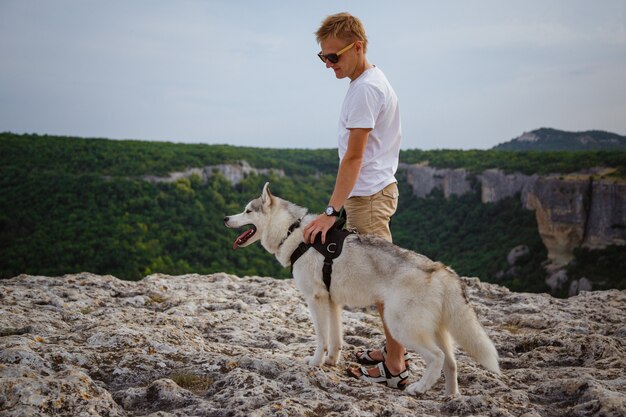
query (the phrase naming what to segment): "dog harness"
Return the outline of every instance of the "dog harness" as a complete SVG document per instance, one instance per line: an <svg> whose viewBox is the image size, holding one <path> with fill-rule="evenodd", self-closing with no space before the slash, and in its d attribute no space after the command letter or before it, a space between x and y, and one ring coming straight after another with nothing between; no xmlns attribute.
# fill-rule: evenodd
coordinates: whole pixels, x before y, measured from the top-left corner
<svg viewBox="0 0 626 417"><path fill-rule="evenodd" d="M345 222L345 218L339 218L332 228L328 230L324 244L321 243L321 235L318 234L313 244L301 243L292 254L290 258L291 262L291 270L293 276L293 266L298 259L312 247L324 256L323 275L323 281L329 293L331 282L333 260L341 254L345 238L351 234L355 234L355 232L341 229Z"/></svg>

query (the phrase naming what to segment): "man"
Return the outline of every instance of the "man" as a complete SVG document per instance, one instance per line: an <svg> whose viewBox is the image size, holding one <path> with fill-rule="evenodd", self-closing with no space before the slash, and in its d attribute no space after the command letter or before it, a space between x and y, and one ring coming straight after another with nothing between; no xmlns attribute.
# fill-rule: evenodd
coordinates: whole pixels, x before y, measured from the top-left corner
<svg viewBox="0 0 626 417"><path fill-rule="evenodd" d="M338 146L340 161L335 186L326 211L308 224L304 230L305 241L311 244L319 233L324 243L327 231L334 225L339 210L344 206L347 216L347 228L366 234L376 234L391 242L389 222L397 207L398 192L395 174L398 165L401 133L399 110L397 96L381 70L369 63L366 57L367 39L363 25L359 19L347 13L341 13L326 17L315 34L322 51L318 55L328 68L332 69L337 79L350 78L350 83L342 108L340 116ZM405 360L405 348L392 338L384 321L382 305L376 305L381 315L386 338L386 346L381 349L357 353L357 361L363 364L378 366L370 369L360 368L349 369L348 373L353 377L373 382L381 382L395 388L405 388L408 376Z"/></svg>

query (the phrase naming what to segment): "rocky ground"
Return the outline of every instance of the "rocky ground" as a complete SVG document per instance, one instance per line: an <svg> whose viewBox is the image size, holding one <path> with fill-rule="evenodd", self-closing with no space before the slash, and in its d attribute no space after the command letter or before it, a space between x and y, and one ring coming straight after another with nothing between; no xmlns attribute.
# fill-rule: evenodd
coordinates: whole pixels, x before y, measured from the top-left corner
<svg viewBox="0 0 626 417"><path fill-rule="evenodd" d="M458 351L460 397L443 396L443 379L428 393L420 397L350 379L344 373L356 350L383 342L378 317L370 310L344 311L345 359L337 368L314 369L306 365L303 359L313 351L314 337L308 311L292 282L265 278L240 278L224 274L178 276L152 275L137 283L84 273L58 277L22 276L0 282L0 416L271 416L437 416L460 415L493 416L624 416L626 412L626 291L590 292L563 301L546 295L512 293L503 288L466 278L472 303L501 355L502 376L493 375ZM424 363L413 354L412 381L420 377Z"/></svg>

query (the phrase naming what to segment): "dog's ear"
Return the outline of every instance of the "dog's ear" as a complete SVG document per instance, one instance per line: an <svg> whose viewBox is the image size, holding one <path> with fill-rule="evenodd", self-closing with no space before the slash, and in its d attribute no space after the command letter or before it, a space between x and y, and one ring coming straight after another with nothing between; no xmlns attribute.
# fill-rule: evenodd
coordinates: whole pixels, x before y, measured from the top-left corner
<svg viewBox="0 0 626 417"><path fill-rule="evenodd" d="M272 206L273 196L270 191L269 186L269 182L266 182L263 188L261 198L263 205Z"/></svg>

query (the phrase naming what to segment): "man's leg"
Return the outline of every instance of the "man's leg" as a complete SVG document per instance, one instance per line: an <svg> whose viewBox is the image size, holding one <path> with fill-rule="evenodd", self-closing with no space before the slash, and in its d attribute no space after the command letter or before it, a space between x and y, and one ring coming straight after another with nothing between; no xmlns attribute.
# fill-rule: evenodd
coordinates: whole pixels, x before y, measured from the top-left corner
<svg viewBox="0 0 626 417"><path fill-rule="evenodd" d="M405 352L405 347L396 340L393 337L390 333L384 319L384 305L380 303L376 305L383 323L383 326L386 339L386 351L387 351L385 363L387 367L392 374L396 375L405 370L406 368L404 356Z"/></svg>
<svg viewBox="0 0 626 417"><path fill-rule="evenodd" d="M347 214L347 228L354 229L361 234L375 234L391 242L392 238L389 227L390 218L396 212L398 196L397 185L395 183L388 186L380 192L372 196L366 197L354 197L349 199L344 206ZM381 303L376 305L382 320L386 341L386 357L385 364L391 373L395 375L403 371L406 367L404 359L405 348L391 336L384 319L384 307ZM383 361L383 353L379 350L374 350L369 355L375 360ZM379 368L370 368L367 373L374 377L379 375Z"/></svg>

